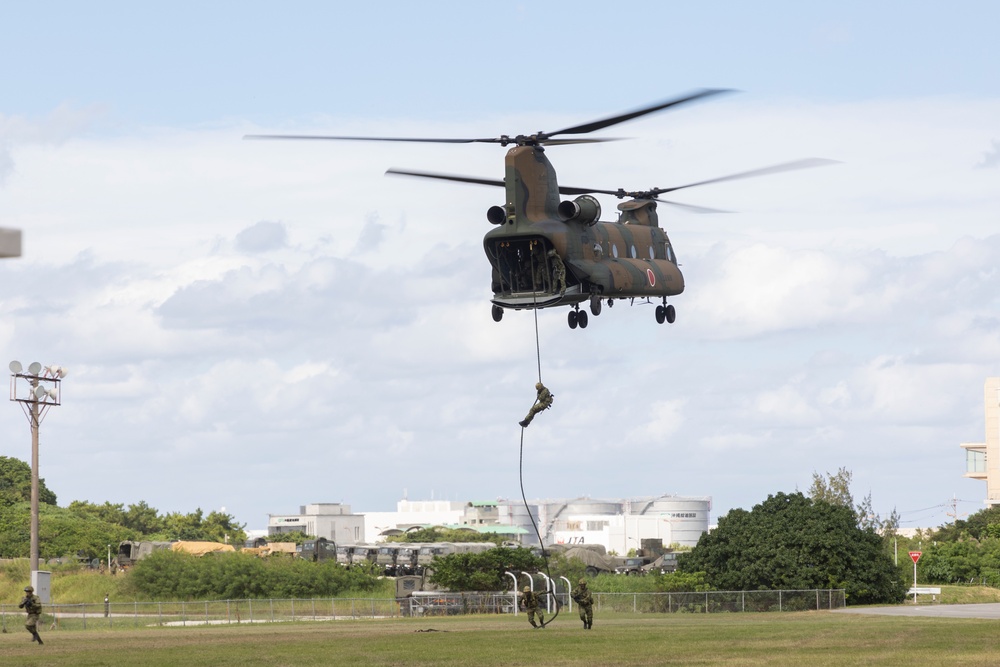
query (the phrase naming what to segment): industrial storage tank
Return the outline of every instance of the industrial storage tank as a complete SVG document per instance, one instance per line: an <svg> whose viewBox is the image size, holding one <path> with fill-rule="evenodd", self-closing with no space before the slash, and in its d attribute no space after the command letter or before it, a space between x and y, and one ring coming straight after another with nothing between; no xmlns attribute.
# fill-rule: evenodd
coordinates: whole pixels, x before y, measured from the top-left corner
<svg viewBox="0 0 1000 667"><path fill-rule="evenodd" d="M710 524L711 497L685 497L665 495L657 497L635 499L630 502L630 513L639 515L664 517L670 521L672 541L687 546L695 546L701 535L707 531Z"/></svg>
<svg viewBox="0 0 1000 667"><path fill-rule="evenodd" d="M532 520L541 527L539 520L539 509L537 505L529 505L530 511L521 503L514 503L507 501L500 501L498 505L498 522L502 525L508 525L522 528L526 531L521 537L521 543L525 546L539 546L538 540Z"/></svg>

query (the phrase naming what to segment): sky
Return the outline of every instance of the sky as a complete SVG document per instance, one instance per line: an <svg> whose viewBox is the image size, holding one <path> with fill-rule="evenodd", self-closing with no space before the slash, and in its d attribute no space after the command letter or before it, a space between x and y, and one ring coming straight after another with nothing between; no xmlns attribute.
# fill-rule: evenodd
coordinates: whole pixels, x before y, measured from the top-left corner
<svg viewBox="0 0 1000 667"><path fill-rule="evenodd" d="M163 512L226 511L253 530L310 502L344 502L357 512L393 510L398 499L519 500L520 421L531 404L539 368L556 401L523 433L524 490L529 497L711 496L713 523L732 508L749 509L776 492L808 491L814 476L850 469L856 500L870 494L877 513L900 512L903 527L935 527L982 508L986 483L965 478L964 442L983 442L983 382L1000 373L1000 85L999 4L988 2L639 2L125 3L0 2L0 227L23 230L23 258L0 260L0 348L8 359L66 366L61 406L51 409L41 427L41 475L63 506L74 500L150 505ZM835 159L833 166L700 187L673 194L678 202L734 211L712 216L659 207L687 281L673 325L656 325L652 304L618 302L581 330L568 329L565 308L537 312L523 311L490 318L490 269L482 247L488 207L503 203L503 192L488 187L385 176L388 167L502 179L504 149L493 145L243 141L248 132L462 138L556 130L627 111L701 87L738 91L601 131L628 141L549 148L561 184L599 189L669 187L801 158ZM0 412L0 455L30 460L29 423L15 404ZM605 220L614 221L616 199L601 196Z"/></svg>

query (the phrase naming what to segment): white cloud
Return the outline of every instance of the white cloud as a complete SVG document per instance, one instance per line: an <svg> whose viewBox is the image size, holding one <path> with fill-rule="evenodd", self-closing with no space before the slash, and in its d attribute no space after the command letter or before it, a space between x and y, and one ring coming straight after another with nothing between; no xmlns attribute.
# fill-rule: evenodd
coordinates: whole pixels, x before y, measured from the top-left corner
<svg viewBox="0 0 1000 667"><path fill-rule="evenodd" d="M481 244L487 207L502 200L502 190L381 177L389 165L496 178L503 154L489 147L317 145L241 141L244 125L195 130L150 130L114 137L8 129L4 139L18 174L3 185L4 224L25 231L25 258L0 263L0 343L10 357L66 364L64 405L46 421L46 479L66 501L82 497L179 509L176 479L197 490L190 503L225 506L256 528L267 514L318 500L343 499L358 509L385 509L408 486L413 498L434 488L464 498L515 494L520 428L538 374L533 313L509 311L498 325L489 316L489 269ZM743 211L731 216L693 216L660 209L682 261L688 290L676 299L678 323L658 327L649 305L618 302L583 330L569 331L563 310L538 313L542 374L557 400L525 433L526 474L537 495L625 495L669 490L715 497L716 510L753 505L769 493L808 485L811 472L847 466L888 482L874 495L898 506L924 507L922 497L899 477L911 452L922 457L926 488L962 488L960 442L981 437L981 382L1000 370L995 171L974 168L1000 109L999 102L944 99L830 105L734 103L647 121L635 142L551 148L549 154L566 184L600 188L668 186L811 155L844 160L844 165L678 192L676 200ZM481 127L397 127L400 135L482 135ZM24 419L12 410L0 415L16 456Z"/></svg>

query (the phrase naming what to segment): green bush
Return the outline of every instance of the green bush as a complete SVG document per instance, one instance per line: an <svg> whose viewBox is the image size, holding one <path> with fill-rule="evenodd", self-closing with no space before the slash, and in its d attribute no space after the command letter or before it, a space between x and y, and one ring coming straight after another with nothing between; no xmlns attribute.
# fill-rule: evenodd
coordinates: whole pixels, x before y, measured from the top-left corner
<svg viewBox="0 0 1000 667"><path fill-rule="evenodd" d="M210 554L200 557L180 552L163 550L155 552L136 563L128 574L133 593L136 597L147 600L170 600L333 597L348 591L372 591L380 586L378 579L367 574L347 569L332 561L313 562L292 558L271 558L263 559L251 554L235 553Z"/></svg>

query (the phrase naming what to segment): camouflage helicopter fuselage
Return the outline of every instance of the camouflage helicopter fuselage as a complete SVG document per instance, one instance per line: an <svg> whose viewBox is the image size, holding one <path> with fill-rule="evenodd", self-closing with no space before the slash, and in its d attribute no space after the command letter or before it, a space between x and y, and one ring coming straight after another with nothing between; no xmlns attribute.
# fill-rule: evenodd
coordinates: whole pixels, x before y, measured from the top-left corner
<svg viewBox="0 0 1000 667"><path fill-rule="evenodd" d="M683 293L684 281L667 235L658 225L655 200L634 199L618 205L621 214L617 222L600 222L600 204L593 196L584 194L571 201L561 201L555 171L539 145L514 146L507 153L505 163L506 204L489 210L488 219L498 227L485 235L484 248L493 268L493 303L500 308L527 309L577 304L586 300L599 304L601 299L642 298L665 298ZM553 278L555 258L548 254L553 249L566 268L566 288L564 294Z"/></svg>

